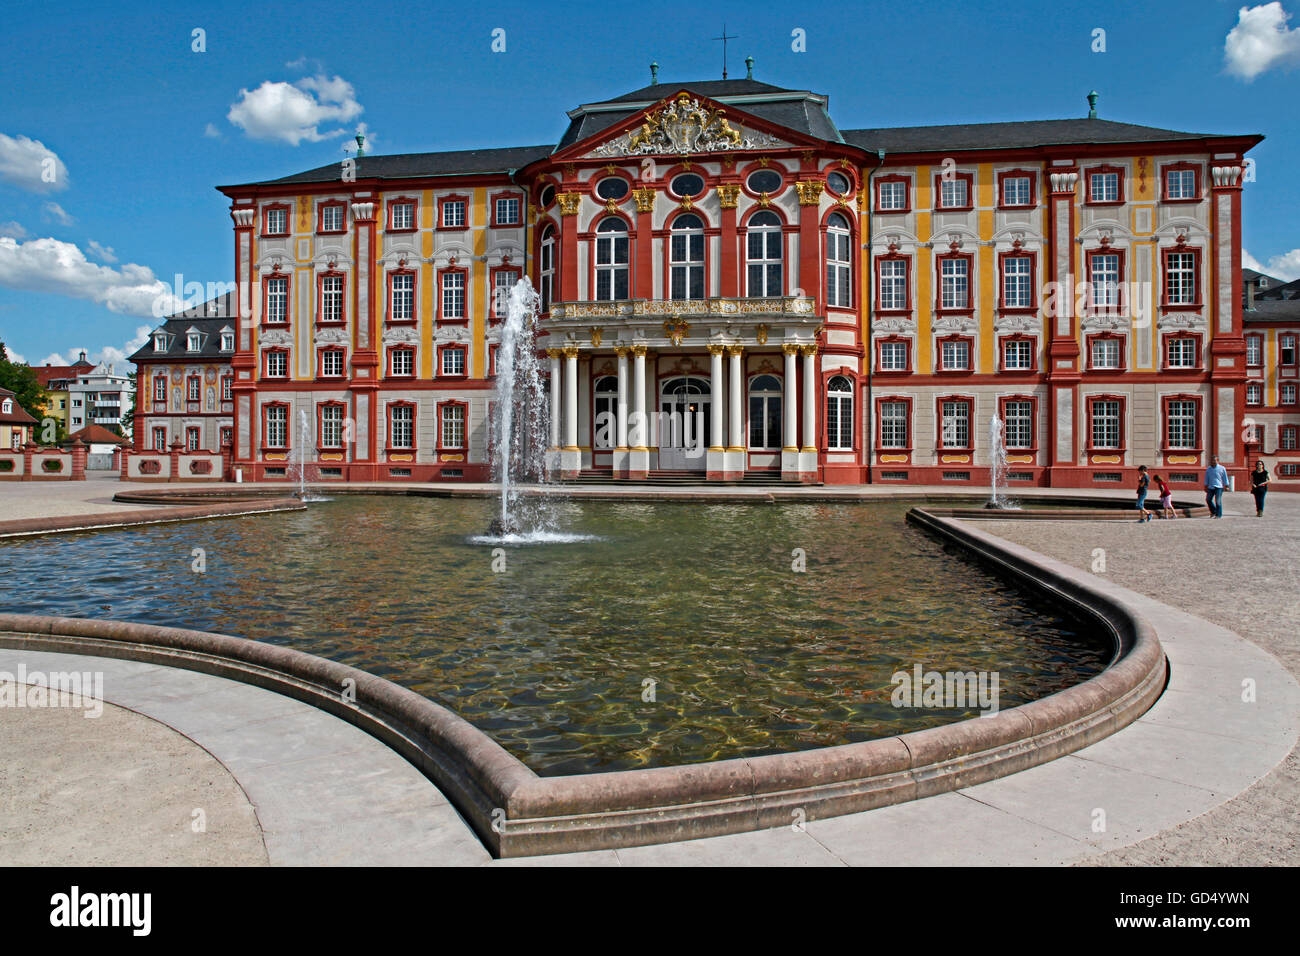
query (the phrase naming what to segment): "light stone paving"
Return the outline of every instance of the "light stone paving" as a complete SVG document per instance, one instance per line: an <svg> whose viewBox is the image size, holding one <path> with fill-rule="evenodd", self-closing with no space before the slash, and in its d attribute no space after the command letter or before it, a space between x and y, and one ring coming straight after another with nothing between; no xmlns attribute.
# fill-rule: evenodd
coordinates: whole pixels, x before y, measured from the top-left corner
<svg viewBox="0 0 1300 956"><path fill-rule="evenodd" d="M1300 729L1300 687L1296 682L1295 613L1284 602L1296 596L1295 566L1273 578L1267 564L1297 544L1300 499L1274 494L1268 518L1185 519L1169 523L977 521L967 526L1029 544L1053 557L1044 562L1064 574L1089 579L1094 546L1107 549L1107 583L1152 622L1172 662L1171 687L1148 713L1120 733L1072 755L999 780L910 803L790 827L649 847L500 861L496 865L865 865L1137 863L1296 863L1296 742ZM151 749L178 774L157 787L237 781L260 823L266 862L273 864L484 864L494 861L438 789L382 743L330 714L262 689L194 672L101 658L0 649L0 669L105 670L105 699L174 728L217 760L229 779L210 765L182 769L196 748ZM38 776L111 781L114 800L98 794L79 809L82 834L110 834L131 811L115 797L120 785L104 769L94 732L25 716L21 725L0 709L0 759L8 748L55 755L32 771ZM117 745L148 752L142 741L154 721L126 719ZM236 839L204 847L225 862L248 863ZM136 861L132 848L150 839L104 846L104 861ZM25 839L45 844L68 832L37 825ZM1257 702L1241 701L1241 680L1256 681ZM1249 496L1232 495L1224 509L1239 512ZM1173 599L1204 618L1165 605L1151 595ZM136 814L136 827L166 829ZM0 833L15 824L0 811ZM74 711L62 718L93 724ZM1262 648L1231 632L1248 633Z"/></svg>

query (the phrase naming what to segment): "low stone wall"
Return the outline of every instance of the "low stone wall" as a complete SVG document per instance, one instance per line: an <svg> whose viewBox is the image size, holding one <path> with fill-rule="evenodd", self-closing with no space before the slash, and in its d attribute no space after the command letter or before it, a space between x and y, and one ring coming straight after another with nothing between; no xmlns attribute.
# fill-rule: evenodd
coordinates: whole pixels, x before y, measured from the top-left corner
<svg viewBox="0 0 1300 956"><path fill-rule="evenodd" d="M771 827L860 811L969 786L1052 760L1108 736L1141 716L1162 692L1166 677L1165 656L1152 629L1131 609L1094 587L1063 578L1001 547L994 538L914 509L908 521L970 552L974 558L1071 608L1114 635L1116 652L1111 667L1090 680L1037 701L982 717L895 737L802 752L653 769L541 778L473 725L430 700L374 675L280 646L210 633L118 622L0 614L0 645L141 660L202 671L252 683L318 706L376 736L412 762L445 792L496 855L515 856L620 847L689 839Z"/></svg>
<svg viewBox="0 0 1300 956"><path fill-rule="evenodd" d="M75 440L67 448L43 447L30 444L22 449L0 452L0 480L20 480L24 481L47 480L85 480L87 448L80 440Z"/></svg>
<svg viewBox="0 0 1300 956"><path fill-rule="evenodd" d="M171 452L144 451L123 453L120 476L123 480L146 482L151 481L178 482L220 482L225 480L227 465L226 457L222 453L201 451L181 451L177 446Z"/></svg>

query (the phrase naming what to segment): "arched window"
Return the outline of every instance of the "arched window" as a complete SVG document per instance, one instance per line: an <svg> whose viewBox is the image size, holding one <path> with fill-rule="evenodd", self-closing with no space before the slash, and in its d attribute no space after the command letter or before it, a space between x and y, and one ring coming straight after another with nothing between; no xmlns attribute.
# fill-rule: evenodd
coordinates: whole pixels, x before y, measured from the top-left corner
<svg viewBox="0 0 1300 956"><path fill-rule="evenodd" d="M628 227L621 219L610 217L602 221L597 228L596 251L596 301L626 300L629 296L629 246Z"/></svg>
<svg viewBox="0 0 1300 956"><path fill-rule="evenodd" d="M678 300L696 300L705 298L704 261L704 240L703 223L696 215L677 216L672 225L670 257L671 265L671 281L670 298Z"/></svg>
<svg viewBox="0 0 1300 956"><path fill-rule="evenodd" d="M783 292L783 257L782 253L783 237L780 219L771 211L760 211L749 219L747 234L747 296L752 297L782 296Z"/></svg>
<svg viewBox="0 0 1300 956"><path fill-rule="evenodd" d="M839 212L830 216L828 220L826 243L826 285L827 305L846 308L852 306L851 287L851 232L847 221Z"/></svg>
<svg viewBox="0 0 1300 956"><path fill-rule="evenodd" d="M540 246L540 261L539 272L540 286L539 291L541 313L549 313L554 289L556 266L556 248L555 231L553 226L547 225L543 231Z"/></svg>
<svg viewBox="0 0 1300 956"><path fill-rule="evenodd" d="M782 394L780 381L773 375L760 375L751 380L749 390L749 449L773 451L782 449Z"/></svg>
<svg viewBox="0 0 1300 956"><path fill-rule="evenodd" d="M615 447L617 436L617 397L618 385L616 376L604 376L596 380L594 390L594 437L593 446L598 449L611 449Z"/></svg>
<svg viewBox="0 0 1300 956"><path fill-rule="evenodd" d="M831 378L827 384L826 393L827 410L826 415L828 450L853 450L853 388L851 380L847 376L838 375Z"/></svg>

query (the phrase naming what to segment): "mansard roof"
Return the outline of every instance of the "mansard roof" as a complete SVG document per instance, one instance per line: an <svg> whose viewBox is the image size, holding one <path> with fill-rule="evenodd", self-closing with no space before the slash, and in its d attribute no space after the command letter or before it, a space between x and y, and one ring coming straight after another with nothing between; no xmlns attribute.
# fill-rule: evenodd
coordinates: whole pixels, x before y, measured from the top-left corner
<svg viewBox="0 0 1300 956"><path fill-rule="evenodd" d="M220 350L220 334L225 328L234 331L237 318L237 305L236 294L234 290L168 317L153 331L166 331L169 335L168 349L164 352L155 351L153 332L145 344L128 358L133 362L163 359L195 359L230 358L233 353ZM187 334L192 329L201 333L200 351L192 352L187 350Z"/></svg>
<svg viewBox="0 0 1300 956"><path fill-rule="evenodd" d="M882 148L889 154L989 149L1032 148L1060 145L1116 144L1188 141L1217 138L1223 134L1192 133L1100 119L1067 119L843 130L843 141L872 152Z"/></svg>
<svg viewBox="0 0 1300 956"><path fill-rule="evenodd" d="M450 175L507 173L550 154L553 148L550 144L533 146L365 156L356 159L355 175L358 180L377 179L389 180L412 179ZM242 185L249 186L309 184L341 181L341 161L281 178ZM219 190L236 189L240 186L223 186Z"/></svg>

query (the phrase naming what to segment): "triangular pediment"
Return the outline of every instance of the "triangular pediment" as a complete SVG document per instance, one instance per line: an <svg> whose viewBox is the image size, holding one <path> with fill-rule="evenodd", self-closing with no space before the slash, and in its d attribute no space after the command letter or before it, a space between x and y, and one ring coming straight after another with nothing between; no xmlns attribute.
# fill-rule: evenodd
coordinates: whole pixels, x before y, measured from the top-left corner
<svg viewBox="0 0 1300 956"><path fill-rule="evenodd" d="M612 127L565 151L574 158L604 159L631 156L677 156L750 151L768 151L809 145L811 141L792 130L788 138L774 125L744 112L690 92L683 90L624 119Z"/></svg>

